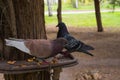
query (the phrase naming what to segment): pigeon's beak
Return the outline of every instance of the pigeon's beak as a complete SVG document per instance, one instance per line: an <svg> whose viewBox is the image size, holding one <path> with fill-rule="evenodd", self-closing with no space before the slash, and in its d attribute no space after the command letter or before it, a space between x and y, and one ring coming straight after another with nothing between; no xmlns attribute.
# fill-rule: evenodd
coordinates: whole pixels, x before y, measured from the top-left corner
<svg viewBox="0 0 120 80"><path fill-rule="evenodd" d="M58 25L55 26L58 27Z"/></svg>
<svg viewBox="0 0 120 80"><path fill-rule="evenodd" d="M61 26L60 25L59 22L56 26L57 27Z"/></svg>

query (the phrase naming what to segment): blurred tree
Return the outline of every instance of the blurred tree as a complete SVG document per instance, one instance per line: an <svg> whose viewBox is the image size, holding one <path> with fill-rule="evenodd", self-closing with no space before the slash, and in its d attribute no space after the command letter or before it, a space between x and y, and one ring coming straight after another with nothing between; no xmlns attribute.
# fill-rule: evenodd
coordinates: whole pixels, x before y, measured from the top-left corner
<svg viewBox="0 0 120 80"><path fill-rule="evenodd" d="M62 7L62 1L60 0L58 0L58 4L57 13L58 24L60 22L62 22L62 13L61 15Z"/></svg>
<svg viewBox="0 0 120 80"><path fill-rule="evenodd" d="M78 0L71 0L72 4L74 8L78 8Z"/></svg>
<svg viewBox="0 0 120 80"><path fill-rule="evenodd" d="M54 15L52 13L52 1L51 0L47 0L48 11L48 15L50 16Z"/></svg>
<svg viewBox="0 0 120 80"><path fill-rule="evenodd" d="M117 5L120 6L120 0L109 0L109 3L112 5L113 9L113 13L115 9L115 8Z"/></svg>
<svg viewBox="0 0 120 80"><path fill-rule="evenodd" d="M99 0L94 0L95 10L96 18L98 30L98 32L103 32L103 28L101 18L100 7Z"/></svg>
<svg viewBox="0 0 120 80"><path fill-rule="evenodd" d="M60 22L62 22L62 13L61 15L62 9L62 0L58 0L58 4L57 13L58 24ZM53 80L59 80L60 74L60 73L62 70L62 68L61 67L58 67L53 69L54 70L53 77L52 76Z"/></svg>

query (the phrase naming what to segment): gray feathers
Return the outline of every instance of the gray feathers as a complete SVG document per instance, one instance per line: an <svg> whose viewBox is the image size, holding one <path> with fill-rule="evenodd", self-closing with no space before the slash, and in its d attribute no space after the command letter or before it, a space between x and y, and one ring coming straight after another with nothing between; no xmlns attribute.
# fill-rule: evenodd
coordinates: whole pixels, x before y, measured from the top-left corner
<svg viewBox="0 0 120 80"><path fill-rule="evenodd" d="M68 42L65 46L65 47L68 51L72 52L76 51L85 53L89 55L94 56L89 52L87 51L90 50L94 50L94 48L93 47L86 44L76 39L72 36L70 35L65 24L62 22L61 22L56 26L59 27L59 30L57 34L57 38L61 38L59 37L64 38L68 40Z"/></svg>

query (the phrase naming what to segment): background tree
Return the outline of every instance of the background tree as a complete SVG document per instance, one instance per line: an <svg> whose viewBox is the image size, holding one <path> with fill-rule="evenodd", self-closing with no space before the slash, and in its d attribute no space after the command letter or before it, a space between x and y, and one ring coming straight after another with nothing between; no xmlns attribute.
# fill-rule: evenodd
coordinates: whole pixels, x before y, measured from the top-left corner
<svg viewBox="0 0 120 80"><path fill-rule="evenodd" d="M78 8L78 0L71 0L72 4L74 8Z"/></svg>
<svg viewBox="0 0 120 80"><path fill-rule="evenodd" d="M50 16L54 15L52 13L52 0L47 0L48 11L48 15Z"/></svg>
<svg viewBox="0 0 120 80"><path fill-rule="evenodd" d="M42 38L46 39L45 23L44 18L44 0L0 0L0 16L1 14L0 21L0 31L3 31L1 32L0 33L0 52L2 56L2 59L7 60L27 60L25 59L32 57L28 55L21 52L14 48L6 47L4 41L5 38L13 37L14 38L20 38L25 39L29 38L34 39ZM34 72L21 74L4 74L5 80L50 80L50 76L49 71L42 71L38 72Z"/></svg>
<svg viewBox="0 0 120 80"><path fill-rule="evenodd" d="M58 4L57 13L58 24L60 22L62 22L62 12L61 14L62 10L62 0L58 0ZM53 80L59 80L60 74L61 71L62 73L62 68L61 67L58 67L53 69L54 70L53 77L52 76Z"/></svg>
<svg viewBox="0 0 120 80"><path fill-rule="evenodd" d="M120 6L120 0L109 0L109 2L112 6L113 10L114 13L115 8L117 5Z"/></svg>
<svg viewBox="0 0 120 80"><path fill-rule="evenodd" d="M97 24L98 32L102 32L103 30L103 28L101 18L100 7L99 0L94 0L95 10L96 18Z"/></svg>
<svg viewBox="0 0 120 80"><path fill-rule="evenodd" d="M58 24L60 22L62 22L62 1L60 0L58 0L58 4L57 13Z"/></svg>

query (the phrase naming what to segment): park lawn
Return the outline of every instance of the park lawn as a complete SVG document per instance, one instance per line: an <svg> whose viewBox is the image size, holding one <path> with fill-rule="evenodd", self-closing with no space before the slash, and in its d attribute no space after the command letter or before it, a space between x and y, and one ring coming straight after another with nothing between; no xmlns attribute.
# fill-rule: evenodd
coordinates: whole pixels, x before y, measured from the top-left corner
<svg viewBox="0 0 120 80"><path fill-rule="evenodd" d="M86 13L82 14L64 14L62 15L63 21L64 22L69 26L80 27L96 27L96 22L95 13ZM102 14L101 12L102 22L104 27L120 27L120 12L113 12L115 13L111 12L103 12ZM50 17L47 15L46 14L45 19L46 25L56 25L57 23L57 19L56 15L54 15Z"/></svg>
<svg viewBox="0 0 120 80"><path fill-rule="evenodd" d="M87 5L82 3L80 4L79 4L78 8L75 8L71 5L73 4L68 4L64 3L66 4L62 4L62 11L68 11L72 10L70 11L75 10L94 10L94 3L87 4ZM107 3L103 3L102 5L101 3L100 9L104 10L108 9L106 10L113 9L113 6ZM59 5L55 4L51 6L52 10L52 11L56 11L58 6ZM49 6L45 5L45 11L48 11L48 7ZM116 5L115 9L120 9L120 6L118 6Z"/></svg>
<svg viewBox="0 0 120 80"><path fill-rule="evenodd" d="M62 5L62 9L63 11L76 10L93 10L94 8L94 4L88 5L82 5L80 4L78 8L75 8L71 5L73 4L64 4ZM59 5L55 4L50 7L52 7L52 11L56 11L58 6ZM48 7L49 6L45 5L45 11L48 11Z"/></svg>

